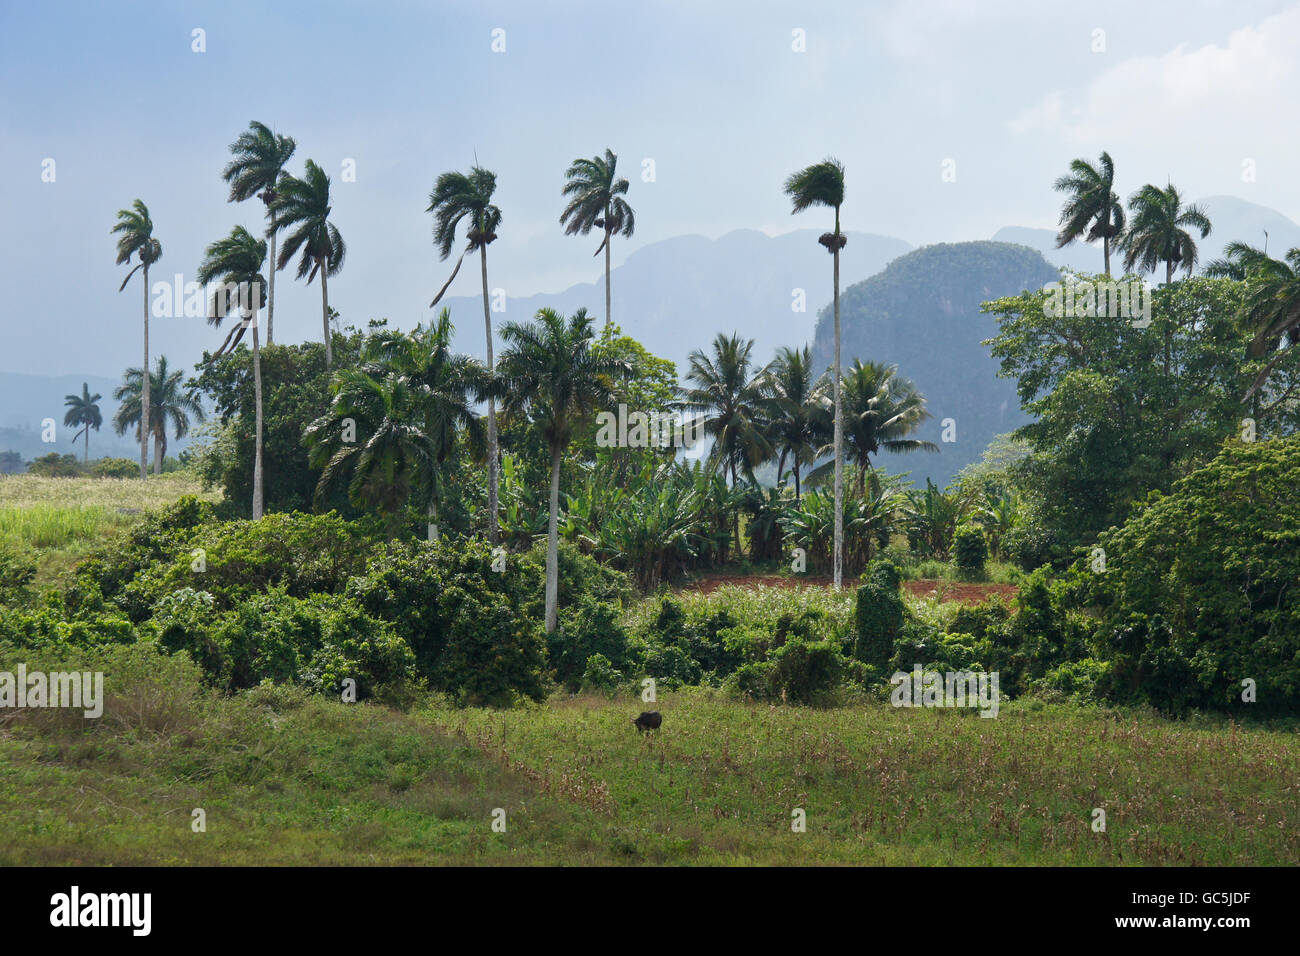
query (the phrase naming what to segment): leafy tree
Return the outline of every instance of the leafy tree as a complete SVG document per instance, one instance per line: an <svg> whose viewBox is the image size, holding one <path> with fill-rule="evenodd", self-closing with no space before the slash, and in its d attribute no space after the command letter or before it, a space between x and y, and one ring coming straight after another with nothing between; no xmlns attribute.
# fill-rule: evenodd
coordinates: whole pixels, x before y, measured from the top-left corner
<svg viewBox="0 0 1300 956"><path fill-rule="evenodd" d="M1212 225L1199 206L1194 205L1184 206L1178 190L1170 184L1164 189L1148 184L1129 198L1132 219L1123 240L1125 270L1132 271L1136 265L1142 272L1154 272L1159 262L1166 263L1166 283L1172 283L1174 272L1181 267L1189 276L1197 263L1197 246L1188 229L1199 231L1202 240L1209 235Z"/></svg>
<svg viewBox="0 0 1300 956"><path fill-rule="evenodd" d="M841 348L839 270L840 253L848 239L840 232L840 211L845 195L844 166L837 160L829 157L823 161L793 173L786 181L784 189L793 202L792 212L796 214L816 205L833 208L835 213L835 232L821 234L818 241L832 254L834 262L834 353L832 366L834 406L833 444L835 513L834 556L834 586L838 590L842 585L843 515L843 423L841 385Z"/></svg>
<svg viewBox="0 0 1300 956"><path fill-rule="evenodd" d="M328 218L332 208L329 177L313 160L307 159L302 180L282 172L268 211L279 227L289 232L275 268L282 269L301 251L296 277L300 279L306 277L308 285L319 272L321 280L323 335L327 365L333 365L333 353L327 279L342 269L347 249L338 229Z"/></svg>
<svg viewBox="0 0 1300 956"><path fill-rule="evenodd" d="M1226 436L1238 434L1248 410L1240 401L1254 372L1244 360L1249 337L1235 323L1243 300L1242 285L1225 280L1196 278L1153 290L1151 326L1136 329L1128 316L1046 315L1046 292L1031 292L990 302L985 309L998 317L999 334L988 342L993 355L1001 360L1001 376L1017 379L1022 406L1037 419L1014 434L1028 443L1033 453L1011 466L1011 474L1033 519L1054 532L1064 550L1090 542L1101 530L1123 522L1131 506L1153 490L1168 491L1174 482L1210 459ZM1294 411L1284 405L1261 409L1257 422L1260 434L1280 434L1294 428Z"/></svg>
<svg viewBox="0 0 1300 956"><path fill-rule="evenodd" d="M630 238L635 227L634 212L623 197L629 189L628 179L616 175L617 156L607 148L604 157L597 155L591 159L579 158L573 161L567 171L563 195L571 197L560 218L560 222L566 225L566 235L588 234L593 227L604 230L604 238L596 253L605 252L605 271L606 327L611 324L611 263L610 240L616 233Z"/></svg>
<svg viewBox="0 0 1300 956"><path fill-rule="evenodd" d="M1294 490L1300 478L1300 438L1258 442L1227 441L1213 461L1176 482L1168 495L1155 495L1135 508L1127 522L1099 537L1106 554L1105 573L1094 573L1088 553L1076 565L1073 576L1082 584L1077 603L1097 610L1102 620L1096 642L1113 666L1111 693L1119 699L1145 699L1166 710L1202 707L1280 714L1293 713L1300 704L1300 575L1300 512ZM1256 703L1243 704L1243 687L1247 678L1256 686Z"/></svg>
<svg viewBox="0 0 1300 956"><path fill-rule="evenodd" d="M279 178L296 148L296 141L291 137L275 134L261 122L251 121L248 130L242 133L229 148L234 157L223 170L222 177L230 186L229 202L242 202L256 195L264 204L269 222L267 233L270 240L270 260L273 266L268 277L266 340L268 345L273 343L274 289L277 233L280 227L272 206L277 197L276 186Z"/></svg>
<svg viewBox="0 0 1300 956"><path fill-rule="evenodd" d="M120 404L113 420L115 432L120 436L133 426L141 432L143 394L148 394L151 405L145 432L154 438L154 474L161 474L167 446L167 424L170 423L177 439L183 438L189 431L192 416L201 422L205 417L205 410L193 389L182 383L183 375L182 371L170 369L166 356L160 356L155 369L149 377L151 381L147 386L139 368L127 368L123 383L114 390L114 397Z"/></svg>
<svg viewBox="0 0 1300 956"><path fill-rule="evenodd" d="M133 255L137 257L139 263L129 271L118 291L123 290L131 277L137 270L143 269L142 280L143 302L143 369L147 371L142 377L144 393L143 405L150 405L150 377L147 373L150 364L149 345L149 267L161 258L162 248L160 241L153 236L153 225L147 206L137 198L130 209L119 210L117 222L111 230L111 234L119 234L116 264L127 264ZM140 431L140 476L143 481L147 475L147 460L148 432Z"/></svg>
<svg viewBox="0 0 1300 956"><path fill-rule="evenodd" d="M498 374L506 409L529 418L546 443L550 456L550 486L547 552L545 627L548 634L556 630L558 603L558 522L561 460L576 428L615 398L612 382L630 371L622 361L597 355L592 348L594 334L585 308L566 320L552 309L541 309L531 323L506 323L501 332L506 344Z"/></svg>
<svg viewBox="0 0 1300 956"><path fill-rule="evenodd" d="M91 427L97 431L101 428L103 421L101 412L97 403L102 396L98 393L90 395L87 383L83 382L83 389L81 395L69 394L65 396L65 405L68 409L64 418L64 425L70 427L80 426L85 440L83 463L88 464L88 438Z"/></svg>
<svg viewBox="0 0 1300 956"><path fill-rule="evenodd" d="M1067 194L1068 198L1062 208L1056 246L1059 249L1080 238L1090 242L1101 239L1103 244L1104 271L1107 276L1111 275L1110 262L1111 242L1123 236L1125 225L1125 216L1122 201L1113 189L1114 173L1113 161L1107 152L1102 152L1098 168L1078 157L1070 163L1071 173L1056 180L1053 188Z"/></svg>
<svg viewBox="0 0 1300 956"><path fill-rule="evenodd" d="M260 270L266 260L267 243L254 237L242 226L235 226L228 237L217 241L208 246L197 273L198 281L206 285L219 278L228 290L216 292L208 309L209 322L216 326L225 318L233 304L238 306L242 314L240 329L252 326L252 358L255 416L255 434L252 503L251 509L254 521L262 518L264 507L263 450L263 396L260 347L257 313L266 300L266 284ZM234 302L229 292L232 287L239 290ZM217 354L221 354L227 346L223 343Z"/></svg>
<svg viewBox="0 0 1300 956"><path fill-rule="evenodd" d="M491 319L487 270L487 246L496 239L502 219L501 210L491 201L496 185L496 174L476 165L466 174L454 171L441 174L435 182L426 211L435 215L434 240L442 260L447 260L456 241L456 230L461 221L467 219L466 246L450 277L431 302L431 309L441 299L457 274L466 255L473 251L479 251L486 344L486 366L489 372L494 372L494 344ZM498 491L500 459L495 395L488 395L488 541L495 546L499 536Z"/></svg>

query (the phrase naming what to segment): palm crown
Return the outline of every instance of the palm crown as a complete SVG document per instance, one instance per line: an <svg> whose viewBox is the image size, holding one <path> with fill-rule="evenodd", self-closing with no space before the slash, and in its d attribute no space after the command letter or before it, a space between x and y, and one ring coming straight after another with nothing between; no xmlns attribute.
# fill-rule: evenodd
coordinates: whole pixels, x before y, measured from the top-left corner
<svg viewBox="0 0 1300 956"><path fill-rule="evenodd" d="M1131 196L1129 202L1132 218L1129 229L1124 238L1125 268L1131 271L1136 264L1143 271L1154 271L1159 261L1167 263L1167 281L1172 281L1173 274L1179 267L1189 274L1196 265L1198 254L1197 246L1188 229L1198 230L1202 239L1210 234L1211 222L1197 205L1183 206L1177 187L1169 185L1164 189L1148 184Z"/></svg>
<svg viewBox="0 0 1300 956"><path fill-rule="evenodd" d="M141 200L135 199L130 210L125 209L118 212L118 220L110 232L121 235L117 243L117 265L128 263L134 254L140 261L125 277L118 291L124 289L131 276L138 270L159 260L162 253L160 241L152 236L153 224L147 207Z"/></svg>
<svg viewBox="0 0 1300 956"><path fill-rule="evenodd" d="M241 134L231 146L229 151L236 157L227 164L222 173L223 179L230 184L229 202L241 202L257 194L268 207L276 198L275 188L283 170L296 149L294 138L276 134L260 122L252 121L248 130Z"/></svg>
<svg viewBox="0 0 1300 956"><path fill-rule="evenodd" d="M566 235L587 234L594 228L605 230L606 236L595 254L602 250L610 235L617 233L630 238L635 228L634 212L623 197L629 189L628 179L616 177L617 155L607 148L604 157L583 158L575 159L566 172L566 183L561 193L571 198L561 215L560 222L566 225Z"/></svg>
<svg viewBox="0 0 1300 956"><path fill-rule="evenodd" d="M456 231L461 221L468 218L467 245L450 277L431 303L431 308L437 304L457 274L465 254L484 248L497 238L497 232L502 220L501 210L491 200L496 187L495 173L475 165L468 174L453 171L440 174L430 195L427 211L435 214L434 239L441 259L447 259L456 241Z"/></svg>
<svg viewBox="0 0 1300 956"><path fill-rule="evenodd" d="M1056 238L1057 249L1082 237L1089 241L1103 240L1106 270L1109 275L1110 241L1124 234L1125 216L1122 202L1113 189L1114 175L1113 161L1107 152L1102 152L1097 168L1081 158L1073 160L1070 165L1071 174L1056 179L1053 188L1068 195L1060 215L1060 229Z"/></svg>
<svg viewBox="0 0 1300 956"><path fill-rule="evenodd" d="M235 226L228 237L216 241L208 246L197 273L198 282L206 285L218 279L228 286L237 285L241 291L240 299L216 290L209 304L207 315L209 323L217 327L234 306L239 305L244 314L244 322L230 333L213 357L219 356L229 347L234 348L239 342L255 309L259 308L266 303L266 284L261 272L267 253L267 242L255 237L244 226ZM251 292L257 289L257 301L252 301Z"/></svg>
<svg viewBox="0 0 1300 956"><path fill-rule="evenodd" d="M331 209L329 176L310 158L305 164L303 177L299 179L286 173L281 175L271 207L279 225L288 233L275 268L282 269L301 251L296 277L311 282L322 267L330 277L337 274L342 267L346 253L346 246L336 226L328 220Z"/></svg>
<svg viewBox="0 0 1300 956"><path fill-rule="evenodd" d="M835 229L833 233L824 234L819 241L832 253L845 245L845 238L840 233L839 212L845 198L845 172L843 164L831 157L804 168L790 175L785 182L784 190L792 201L792 213L800 213L815 205L835 209Z"/></svg>

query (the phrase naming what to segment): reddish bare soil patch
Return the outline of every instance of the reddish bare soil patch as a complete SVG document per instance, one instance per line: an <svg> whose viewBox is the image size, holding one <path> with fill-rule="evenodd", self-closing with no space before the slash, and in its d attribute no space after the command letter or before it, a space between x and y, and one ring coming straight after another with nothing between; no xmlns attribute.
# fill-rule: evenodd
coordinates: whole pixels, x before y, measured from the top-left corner
<svg viewBox="0 0 1300 956"><path fill-rule="evenodd" d="M940 598L942 602L959 602L965 604L981 603L993 594L1009 601L1014 598L1018 590L1015 585L1006 584L944 581L932 579L903 581L903 585L912 596L919 598ZM808 576L794 577L778 575L720 575L702 578L683 587L683 591L711 594L724 586L747 587L765 586L798 589L811 587L824 588L832 586L831 576ZM856 579L845 582L846 590L857 586Z"/></svg>

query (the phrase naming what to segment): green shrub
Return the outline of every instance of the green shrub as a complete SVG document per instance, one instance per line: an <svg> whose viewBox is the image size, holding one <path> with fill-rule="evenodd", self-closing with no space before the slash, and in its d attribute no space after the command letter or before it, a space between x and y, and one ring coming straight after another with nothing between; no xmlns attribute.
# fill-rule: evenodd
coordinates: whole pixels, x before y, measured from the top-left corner
<svg viewBox="0 0 1300 956"><path fill-rule="evenodd" d="M91 467L90 472L93 477L100 478L128 478L139 477L139 463L123 458L105 457L96 461Z"/></svg>
<svg viewBox="0 0 1300 956"><path fill-rule="evenodd" d="M791 703L811 704L819 702L838 685L844 670L844 660L838 646L831 641L807 642L800 639L791 639L769 655L771 684L774 694Z"/></svg>
<svg viewBox="0 0 1300 956"><path fill-rule="evenodd" d="M536 620L522 616L504 595L481 591L471 592L460 586L453 586L441 598L451 617L447 640L435 677L437 686L450 692L458 702L468 705L507 706L521 697L539 700L544 698L543 673L545 662L545 645L541 628Z"/></svg>
<svg viewBox="0 0 1300 956"><path fill-rule="evenodd" d="M974 580L983 580L985 573L985 566L988 556L988 550L983 530L975 525L966 524L958 527L954 533L953 544L954 562L963 578Z"/></svg>
<svg viewBox="0 0 1300 956"><path fill-rule="evenodd" d="M75 455L52 452L33 460L28 467L28 474L46 477L75 477L83 474L83 467Z"/></svg>
<svg viewBox="0 0 1300 956"><path fill-rule="evenodd" d="M561 614L560 627L547 638L548 657L557 681L562 683L571 691L577 690L585 679L584 675L593 655L598 655L613 668L625 668L628 662L627 636L621 624L619 610L616 606L600 602L589 596L582 596L577 607L564 609Z"/></svg>
<svg viewBox="0 0 1300 956"><path fill-rule="evenodd" d="M899 571L891 562L877 559L871 563L863 576L865 583L858 588L856 602L856 640L853 657L872 667L883 667L894 654L894 647L904 622L905 606L899 591Z"/></svg>
<svg viewBox="0 0 1300 956"><path fill-rule="evenodd" d="M610 660L604 654L594 653L587 660L579 685L584 689L608 693L615 690L624 683L625 679L623 673L614 667Z"/></svg>

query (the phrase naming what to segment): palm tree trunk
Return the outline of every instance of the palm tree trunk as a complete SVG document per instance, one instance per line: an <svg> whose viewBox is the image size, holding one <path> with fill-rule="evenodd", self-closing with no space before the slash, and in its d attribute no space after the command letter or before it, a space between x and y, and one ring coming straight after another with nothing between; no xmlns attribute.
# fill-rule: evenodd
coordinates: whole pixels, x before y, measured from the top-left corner
<svg viewBox="0 0 1300 956"><path fill-rule="evenodd" d="M427 506L426 513L428 520L428 532L427 530L428 541L432 543L438 543L440 536L438 522L437 502L435 497L431 496Z"/></svg>
<svg viewBox="0 0 1300 956"><path fill-rule="evenodd" d="M839 249L837 244L834 254L834 448L834 503L833 576L834 588L839 591L842 587L843 545L843 425L841 393L841 337L839 287ZM839 217L837 208L836 215L836 235L839 236Z"/></svg>
<svg viewBox="0 0 1300 956"><path fill-rule="evenodd" d="M1172 279L1174 268L1173 260L1167 260L1167 272L1166 285L1172 284Z"/></svg>
<svg viewBox="0 0 1300 956"><path fill-rule="evenodd" d="M1110 269L1110 251L1109 236L1103 236L1104 270L1105 274L1109 279L1111 274Z"/></svg>
<svg viewBox="0 0 1300 956"><path fill-rule="evenodd" d="M546 565L545 598L545 631L549 634L556 630L558 618L558 514L560 473L562 449L556 448L551 451L551 474Z"/></svg>
<svg viewBox="0 0 1300 956"><path fill-rule="evenodd" d="M162 467L166 449L165 424L160 423L160 428L154 433L154 456L153 473L156 475L162 475Z"/></svg>
<svg viewBox="0 0 1300 956"><path fill-rule="evenodd" d="M88 465L88 438L90 427L88 422L84 429L84 443L83 464Z"/></svg>
<svg viewBox="0 0 1300 956"><path fill-rule="evenodd" d="M255 447L253 481L252 520L261 520L263 512L263 396L260 360L260 344L256 310L254 310L252 335L253 349L253 366L255 401ZM325 276L322 270L322 281Z"/></svg>
<svg viewBox="0 0 1300 956"><path fill-rule="evenodd" d="M272 212L271 217L270 251L268 288L268 304L267 345L273 344L273 321L275 276L276 270L276 246L277 242L275 217Z"/></svg>
<svg viewBox="0 0 1300 956"><path fill-rule="evenodd" d="M739 513L738 509L732 509L734 549L736 556L739 557L742 551L739 523ZM736 488L738 483L735 461L733 456L730 462L731 481L733 492Z"/></svg>
<svg viewBox="0 0 1300 956"><path fill-rule="evenodd" d="M141 400L140 453L140 476L142 480L147 480L147 467L149 432L146 424L149 420L150 398L149 339L149 267L147 263L143 266L144 308L143 343L144 350Z"/></svg>
<svg viewBox="0 0 1300 956"><path fill-rule="evenodd" d="M605 274L606 328L610 327L612 321L611 312L611 261L610 242L611 234L607 224L605 239ZM608 225L609 219L607 210L606 222Z"/></svg>
<svg viewBox="0 0 1300 956"><path fill-rule="evenodd" d="M488 530L489 543L496 546L499 536L498 513L498 446L495 401L493 396L488 397ZM480 248L483 304L485 324L487 359L487 367L490 374L494 370L492 322L490 316L486 253L486 243L481 243Z"/></svg>
<svg viewBox="0 0 1300 956"><path fill-rule="evenodd" d="M323 330L325 346L327 368L332 366L332 344L329 325L329 314L327 284L327 260L321 260L319 265L321 275Z"/></svg>
<svg viewBox="0 0 1300 956"><path fill-rule="evenodd" d="M776 486L779 487L781 483L782 476L784 472L784 465L788 453L788 449L783 449L779 458L778 467L778 473L776 477Z"/></svg>
<svg viewBox="0 0 1300 956"><path fill-rule="evenodd" d="M796 503L800 505L801 501L800 470L797 455L792 466L792 470L794 475L796 495Z"/></svg>

